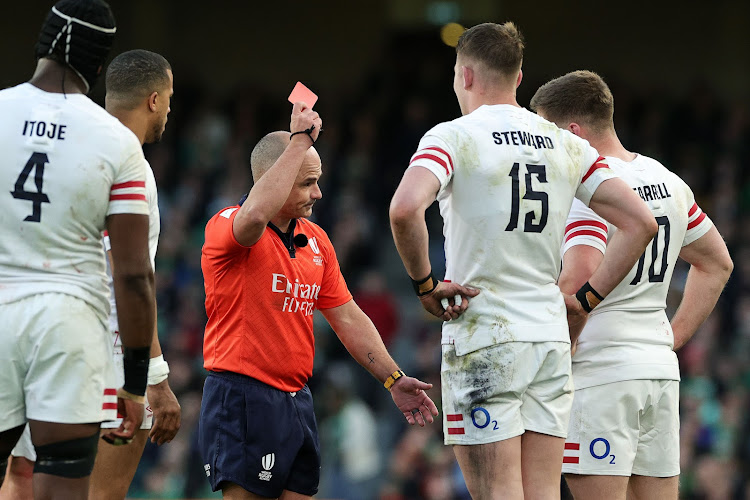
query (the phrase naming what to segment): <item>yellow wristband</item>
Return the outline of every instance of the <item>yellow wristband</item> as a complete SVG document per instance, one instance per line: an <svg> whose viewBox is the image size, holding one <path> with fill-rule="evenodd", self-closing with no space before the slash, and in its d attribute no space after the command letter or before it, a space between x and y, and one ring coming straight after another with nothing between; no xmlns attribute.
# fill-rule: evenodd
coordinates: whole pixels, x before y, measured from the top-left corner
<svg viewBox="0 0 750 500"><path fill-rule="evenodd" d="M436 288L439 282L433 275L432 271L430 271L430 274L425 278L421 280L412 280L412 285L415 292L419 297L421 297L430 293Z"/></svg>
<svg viewBox="0 0 750 500"><path fill-rule="evenodd" d="M383 385L386 389L390 391L392 387L398 379L405 376L405 374L403 371L399 369L391 374L386 380Z"/></svg>

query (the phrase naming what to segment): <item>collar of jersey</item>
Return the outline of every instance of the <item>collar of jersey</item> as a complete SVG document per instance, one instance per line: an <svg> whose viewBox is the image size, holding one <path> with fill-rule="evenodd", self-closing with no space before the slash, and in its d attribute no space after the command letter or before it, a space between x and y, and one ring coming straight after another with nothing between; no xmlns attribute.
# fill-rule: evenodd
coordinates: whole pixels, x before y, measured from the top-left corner
<svg viewBox="0 0 750 500"><path fill-rule="evenodd" d="M278 235L282 242L289 252L291 257L295 257L295 250L293 241L295 228L296 228L297 219L291 219L288 231L285 233L280 230L276 225L269 221L266 225L271 229Z"/></svg>

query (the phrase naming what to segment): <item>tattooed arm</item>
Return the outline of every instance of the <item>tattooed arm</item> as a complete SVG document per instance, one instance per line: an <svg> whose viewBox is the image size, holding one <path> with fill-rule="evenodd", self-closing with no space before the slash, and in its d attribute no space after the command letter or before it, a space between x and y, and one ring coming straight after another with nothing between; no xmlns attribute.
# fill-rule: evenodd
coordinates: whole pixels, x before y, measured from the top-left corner
<svg viewBox="0 0 750 500"><path fill-rule="evenodd" d="M389 354L377 330L371 320L359 307L353 299L338 307L321 310L342 343L356 361L382 383L395 371L399 370L398 366Z"/></svg>

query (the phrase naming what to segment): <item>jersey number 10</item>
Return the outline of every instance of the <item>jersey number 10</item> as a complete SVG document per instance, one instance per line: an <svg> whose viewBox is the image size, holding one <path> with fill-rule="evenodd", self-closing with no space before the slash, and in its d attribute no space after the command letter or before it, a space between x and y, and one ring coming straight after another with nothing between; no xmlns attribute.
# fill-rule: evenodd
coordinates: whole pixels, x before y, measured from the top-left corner
<svg viewBox="0 0 750 500"><path fill-rule="evenodd" d="M547 223L549 211L548 193L541 191L534 191L532 184L532 174L536 175L539 183L547 183L546 173L546 169L545 165L539 165L525 164L527 170L525 177L526 191L523 197L524 200L533 200L541 202L541 210L539 221L535 224L535 211L526 212L524 222L524 232L541 233ZM511 215L510 220L505 229L507 231L513 231L518 227L519 219L520 195L519 164L515 162L509 174L512 179L512 194Z"/></svg>
<svg viewBox="0 0 750 500"><path fill-rule="evenodd" d="M44 167L49 161L46 153L34 152L27 162L15 183L14 190L10 192L14 198L22 200L27 200L32 202L32 214L27 216L23 221L36 222L40 222L41 218L41 204L50 202L48 196L42 192L43 184ZM25 190L25 184L33 169L35 172L34 179L37 190L36 192Z"/></svg>
<svg viewBox="0 0 750 500"><path fill-rule="evenodd" d="M649 282L663 282L668 264L668 250L670 242L670 224L667 216L660 216L655 218L659 226L658 231L651 243L651 264L649 267ZM642 277L647 252L644 252L638 260L636 272L635 276L629 285L637 285L640 281ZM661 259L661 268L657 274L656 267L659 255L659 245L658 243L659 237L663 234L664 240L663 251Z"/></svg>

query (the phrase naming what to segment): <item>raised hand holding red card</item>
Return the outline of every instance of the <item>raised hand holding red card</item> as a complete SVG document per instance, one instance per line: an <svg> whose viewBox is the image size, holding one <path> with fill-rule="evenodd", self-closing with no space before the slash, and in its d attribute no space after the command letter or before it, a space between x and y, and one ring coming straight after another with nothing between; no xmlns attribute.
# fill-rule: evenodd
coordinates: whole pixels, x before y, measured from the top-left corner
<svg viewBox="0 0 750 500"><path fill-rule="evenodd" d="M322 126L322 121L318 113L312 109L318 98L319 97L299 81L297 83L288 99L293 105L292 118L290 126L291 139L298 135L303 134L307 135L314 145L321 130Z"/></svg>
<svg viewBox="0 0 750 500"><path fill-rule="evenodd" d="M301 82L297 82L288 99L290 103L301 102L305 103L309 108L313 108L319 97L303 84Z"/></svg>

